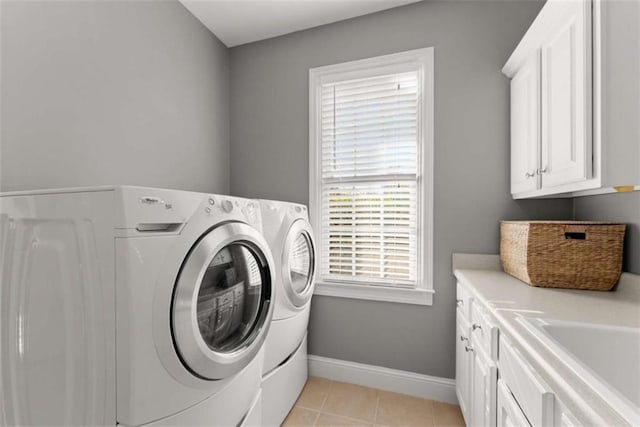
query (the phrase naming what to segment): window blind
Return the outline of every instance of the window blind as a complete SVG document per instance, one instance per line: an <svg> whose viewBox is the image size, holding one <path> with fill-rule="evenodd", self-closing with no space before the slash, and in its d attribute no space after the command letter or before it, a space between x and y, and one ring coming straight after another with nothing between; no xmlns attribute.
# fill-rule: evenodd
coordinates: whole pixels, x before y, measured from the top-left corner
<svg viewBox="0 0 640 427"><path fill-rule="evenodd" d="M410 287L415 285L417 273L418 200L417 195L418 163L419 107L420 96L418 71L325 84L320 89L321 192L321 258L320 272L324 280L345 280L368 283Z"/></svg>

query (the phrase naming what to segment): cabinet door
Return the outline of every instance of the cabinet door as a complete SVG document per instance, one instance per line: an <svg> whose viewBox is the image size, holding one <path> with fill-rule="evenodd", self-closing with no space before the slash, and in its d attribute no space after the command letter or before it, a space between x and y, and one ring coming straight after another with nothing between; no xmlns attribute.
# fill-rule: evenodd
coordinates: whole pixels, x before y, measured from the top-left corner
<svg viewBox="0 0 640 427"><path fill-rule="evenodd" d="M503 382L499 380L497 386L498 390L497 399L497 427L529 427L530 425L511 393Z"/></svg>
<svg viewBox="0 0 640 427"><path fill-rule="evenodd" d="M470 407L469 403L470 393L470 368L469 335L469 324L460 310L461 309L457 309L456 324L457 324L456 341L456 392L461 410L468 425L470 418Z"/></svg>
<svg viewBox="0 0 640 427"><path fill-rule="evenodd" d="M515 75L511 81L511 194L518 194L533 191L539 188L540 179L537 173L540 162L540 73L539 50L535 52Z"/></svg>
<svg viewBox="0 0 640 427"><path fill-rule="evenodd" d="M541 100L542 108L542 156L541 171L543 189L583 181L591 177L592 173L591 106L591 71L590 0L576 1L552 2L547 5L554 8L554 20L548 24L548 37L541 46L542 64L541 76L542 92Z"/></svg>
<svg viewBox="0 0 640 427"><path fill-rule="evenodd" d="M492 427L496 425L496 402L497 370L496 365L485 355L478 345L474 342L472 355L471 382L471 425L476 426L490 426Z"/></svg>

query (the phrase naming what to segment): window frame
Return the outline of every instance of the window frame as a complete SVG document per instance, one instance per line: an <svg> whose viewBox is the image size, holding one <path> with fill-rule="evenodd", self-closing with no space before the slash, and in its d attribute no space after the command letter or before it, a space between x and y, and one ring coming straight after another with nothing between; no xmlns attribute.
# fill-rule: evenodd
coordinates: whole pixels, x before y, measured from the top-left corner
<svg viewBox="0 0 640 427"><path fill-rule="evenodd" d="M419 106L418 159L417 183L418 235L416 286L412 288L405 288L339 280L323 281L318 268L314 294L328 296L424 305L432 305L434 291L433 286L433 235L434 127L434 47L413 50L309 69L309 212L312 228L319 233L322 213L321 204L322 193L320 116L321 106L319 105L321 86L328 83L417 70L421 87L421 101ZM316 256L320 258L322 251L322 236L316 233Z"/></svg>

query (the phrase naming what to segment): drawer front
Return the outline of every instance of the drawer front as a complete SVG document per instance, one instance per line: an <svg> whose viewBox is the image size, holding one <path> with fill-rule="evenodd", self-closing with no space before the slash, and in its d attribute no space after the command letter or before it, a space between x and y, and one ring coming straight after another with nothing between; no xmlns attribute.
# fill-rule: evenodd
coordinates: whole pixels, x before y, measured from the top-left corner
<svg viewBox="0 0 640 427"><path fill-rule="evenodd" d="M473 302L471 309L471 334L472 336L482 348L482 349L493 361L497 361L498 351L498 346L499 330L490 319L490 315L484 307L476 301Z"/></svg>
<svg viewBox="0 0 640 427"><path fill-rule="evenodd" d="M497 368L495 363L486 356L483 351L479 349L475 349L472 354L471 383L471 425L476 426L484 426L488 427L496 425L496 400Z"/></svg>
<svg viewBox="0 0 640 427"><path fill-rule="evenodd" d="M532 426L550 426L554 424L554 395L518 352L508 341L501 337L499 344L499 355L498 364L500 377L514 396Z"/></svg>
<svg viewBox="0 0 640 427"><path fill-rule="evenodd" d="M528 427L530 425L511 393L502 380L498 380L497 387L497 427Z"/></svg>
<svg viewBox="0 0 640 427"><path fill-rule="evenodd" d="M471 315L471 308L472 298L468 290L462 285L458 281L457 286L457 292L456 303L458 308L466 320L469 320Z"/></svg>

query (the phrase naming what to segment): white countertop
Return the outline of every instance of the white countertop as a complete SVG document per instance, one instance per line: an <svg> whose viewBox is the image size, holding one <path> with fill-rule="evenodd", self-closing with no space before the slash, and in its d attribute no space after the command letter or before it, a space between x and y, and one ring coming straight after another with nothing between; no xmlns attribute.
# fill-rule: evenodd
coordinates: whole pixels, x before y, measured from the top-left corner
<svg viewBox="0 0 640 427"><path fill-rule="evenodd" d="M461 262L454 257L454 273L457 279L471 289L473 296L489 307L501 330L517 348L568 409L585 425L605 425L609 426L628 425L598 392L597 388L587 383L558 356L544 345L517 319L522 316L546 318L640 328L640 275L624 273L614 291L606 292L539 288L530 286L496 268L499 264L494 257L484 255L480 262Z"/></svg>

